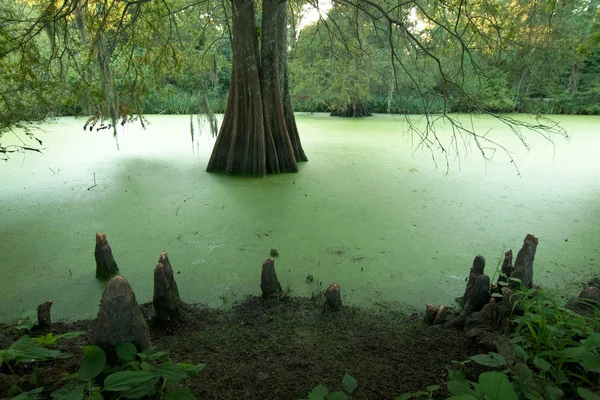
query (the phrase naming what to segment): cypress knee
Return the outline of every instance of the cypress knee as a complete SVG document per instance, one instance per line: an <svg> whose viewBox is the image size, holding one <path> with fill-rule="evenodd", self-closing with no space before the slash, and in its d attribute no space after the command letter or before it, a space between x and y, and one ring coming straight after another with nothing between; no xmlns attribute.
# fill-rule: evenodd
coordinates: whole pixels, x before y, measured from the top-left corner
<svg viewBox="0 0 600 400"><path fill-rule="evenodd" d="M148 325L138 304L137 304L135 295L129 283L122 276L116 276L110 280L107 284L103 294L98 315L95 326L92 331L91 343L100 346L108 353L112 354L116 345L121 342L130 342L134 344L140 352L151 346L151 343Z"/></svg>
<svg viewBox="0 0 600 400"><path fill-rule="evenodd" d="M46 330L51 328L51 314L50 310L53 303L50 299L38 306L37 311L38 320L38 324L34 326L35 329Z"/></svg>
<svg viewBox="0 0 600 400"><path fill-rule="evenodd" d="M104 280L107 280L120 273L116 262L114 259L111 248L107 241L105 233L100 232L96 234L96 242L94 256L95 254L96 266L96 278Z"/></svg>
<svg viewBox="0 0 600 400"><path fill-rule="evenodd" d="M519 251L516 258L513 272L510 277L519 279L524 287L529 288L533 286L533 264L537 246L538 244L538 239L532 235L528 234L524 240L523 246ZM518 282L512 280L511 285L512 288L518 288L519 286Z"/></svg>
<svg viewBox="0 0 600 400"><path fill-rule="evenodd" d="M334 282L329 286L325 292L326 306L329 311L338 311L342 309L341 290L340 285Z"/></svg>
<svg viewBox="0 0 600 400"><path fill-rule="evenodd" d="M173 278L170 280L173 291L178 298L179 296L179 292L177 284L174 278L174 274L170 261L168 257L168 253L166 251L162 251L160 256L159 259L158 263L163 265L167 274L168 274Z"/></svg>
<svg viewBox="0 0 600 400"><path fill-rule="evenodd" d="M153 306L155 310L155 318L159 321L164 322L174 320L178 315L180 301L172 270L169 266L159 263L154 270L154 283Z"/></svg>
<svg viewBox="0 0 600 400"><path fill-rule="evenodd" d="M279 296L283 293L275 271L274 262L274 258L270 258L264 261L262 266L261 277L261 285L262 295L264 298L269 297L274 295Z"/></svg>

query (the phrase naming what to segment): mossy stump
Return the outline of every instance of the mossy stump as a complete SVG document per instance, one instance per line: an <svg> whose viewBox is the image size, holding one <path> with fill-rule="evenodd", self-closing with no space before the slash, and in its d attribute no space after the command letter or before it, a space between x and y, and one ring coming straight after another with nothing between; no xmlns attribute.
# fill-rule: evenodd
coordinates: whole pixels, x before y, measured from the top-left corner
<svg viewBox="0 0 600 400"><path fill-rule="evenodd" d="M325 292L326 305L327 311L338 311L342 309L341 289L339 284L334 282L329 286Z"/></svg>
<svg viewBox="0 0 600 400"><path fill-rule="evenodd" d="M119 271L116 261L114 259L111 248L107 241L105 233L100 232L96 234L96 242L94 256L95 254L96 266L96 279L107 280L117 275Z"/></svg>
<svg viewBox="0 0 600 400"><path fill-rule="evenodd" d="M533 284L533 263L538 243L538 239L534 236L530 234L527 234L522 247L519 251L516 258L514 268L509 278L519 279L520 283L514 280L511 283L511 288L515 289L521 285L528 288L531 288Z"/></svg>
<svg viewBox="0 0 600 400"><path fill-rule="evenodd" d="M38 306L37 310L38 324L34 326L34 329L39 330L50 330L51 326L51 307L53 303L51 299Z"/></svg>
<svg viewBox="0 0 600 400"><path fill-rule="evenodd" d="M126 279L120 276L114 276L107 284L103 294L96 323L92 331L91 342L103 348L107 353L112 354L117 344L121 342L129 342L134 344L140 352L151 346L151 342L148 325L145 319L141 309L137 303L135 295Z"/></svg>
<svg viewBox="0 0 600 400"><path fill-rule="evenodd" d="M261 275L261 289L263 298L267 298L273 296L279 297L283 295L283 292L279 281L278 280L274 265L274 258L270 258L265 260L262 266Z"/></svg>
<svg viewBox="0 0 600 400"><path fill-rule="evenodd" d="M177 285L174 277L173 270L170 264L166 251L162 251L158 264L154 270L154 284L153 305L155 312L155 319L160 322L166 322L176 319L179 313L179 309L181 302Z"/></svg>

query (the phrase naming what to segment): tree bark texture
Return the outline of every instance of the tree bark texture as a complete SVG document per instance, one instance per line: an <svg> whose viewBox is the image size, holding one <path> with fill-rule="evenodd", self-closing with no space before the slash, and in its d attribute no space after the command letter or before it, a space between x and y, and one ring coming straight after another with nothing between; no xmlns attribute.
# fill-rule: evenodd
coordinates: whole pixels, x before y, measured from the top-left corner
<svg viewBox="0 0 600 400"><path fill-rule="evenodd" d="M116 276L109 281L104 291L100 305L100 309L98 315L95 326L92 331L91 343L99 346L109 353L112 353L116 345L121 342L132 342L140 352L151 346L151 341L149 332L149 328L144 318L142 311L136 302L136 298L129 283L122 276Z"/></svg>
<svg viewBox="0 0 600 400"><path fill-rule="evenodd" d="M362 102L357 102L348 105L344 111L335 111L331 113L331 116L346 117L368 117L373 116L366 108Z"/></svg>
<svg viewBox="0 0 600 400"><path fill-rule="evenodd" d="M288 2L286 1L279 4L277 25L278 31L278 46L277 51L279 55L279 73L284 114L285 121L291 143L293 148L296 161L305 163L308 159L302 147L300 138L294 115L291 98L291 89L289 83L288 59L286 55L288 50L287 31L287 12Z"/></svg>
<svg viewBox="0 0 600 400"><path fill-rule="evenodd" d="M343 306L341 296L341 290L340 285L334 282L329 286L325 292L326 306L327 310L332 311L337 311L341 310Z"/></svg>
<svg viewBox="0 0 600 400"><path fill-rule="evenodd" d="M286 29L279 26L286 14L279 11L287 5L276 0L263 0L262 31L262 46L260 55L254 10L254 2L250 0L232 0L233 9L232 24L233 37L232 42L233 58L232 79L223 122L207 167L207 172L223 172L227 174L261 177L267 174L298 171L297 158L301 160L305 159L297 132L291 134L288 125L292 126L293 114L290 100L290 109L286 115L282 94L281 77L287 82L287 69L280 74L281 60L286 57L286 50L282 54L281 35Z"/></svg>
<svg viewBox="0 0 600 400"><path fill-rule="evenodd" d="M51 300L49 300L39 305L37 309L38 324L33 328L41 330L49 330L51 327L51 307L53 303Z"/></svg>
<svg viewBox="0 0 600 400"><path fill-rule="evenodd" d="M107 280L120 273L116 262L114 259L111 248L107 241L105 233L100 232L96 234L95 256L96 264L96 278L104 280Z"/></svg>
<svg viewBox="0 0 600 400"><path fill-rule="evenodd" d="M538 243L538 239L529 233L524 240L523 246L519 251L516 258L513 271L510 277L520 279L522 286L529 288L533 286L533 263ZM511 287L518 288L519 284L515 281L511 281Z"/></svg>
<svg viewBox="0 0 600 400"><path fill-rule="evenodd" d="M261 289L263 298L274 296L280 297L283 293L280 283L278 280L274 265L274 258L269 258L263 263L261 273Z"/></svg>

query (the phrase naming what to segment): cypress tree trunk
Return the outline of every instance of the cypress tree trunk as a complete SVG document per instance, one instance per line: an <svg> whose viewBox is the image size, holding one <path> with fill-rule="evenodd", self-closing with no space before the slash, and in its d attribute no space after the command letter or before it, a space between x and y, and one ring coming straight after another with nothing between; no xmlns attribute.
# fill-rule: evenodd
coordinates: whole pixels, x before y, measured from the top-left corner
<svg viewBox="0 0 600 400"><path fill-rule="evenodd" d="M297 159L306 160L299 138L290 101L289 110L284 111L284 97L282 97L282 87L287 89L287 64L284 71L279 71L286 56L285 41L286 26L285 21L285 3L281 4L274 0L263 0L262 31L262 46L260 56L254 11L254 2L250 0L232 0L233 7L232 26L233 33L232 46L233 56L232 81L223 122L207 167L207 172L222 172L233 175L262 176L282 172L298 172ZM293 127L291 136L289 127ZM282 84L280 77L286 82Z"/></svg>
<svg viewBox="0 0 600 400"><path fill-rule="evenodd" d="M266 155L261 90L260 92L258 41L255 26L254 6L252 0L232 0L233 6L232 24L233 34L232 48L233 54L232 79L224 117L212 154L207 167L207 172L224 172L228 174L262 176L266 175Z"/></svg>
<svg viewBox="0 0 600 400"><path fill-rule="evenodd" d="M308 159L302 147L298 130L295 121L294 113L291 100L291 91L289 83L288 60L286 55L288 47L287 36L287 7L288 3L286 0L279 5L277 26L278 30L278 54L280 54L279 61L279 66L281 90L284 112L284 116L290 139L297 162L306 162Z"/></svg>

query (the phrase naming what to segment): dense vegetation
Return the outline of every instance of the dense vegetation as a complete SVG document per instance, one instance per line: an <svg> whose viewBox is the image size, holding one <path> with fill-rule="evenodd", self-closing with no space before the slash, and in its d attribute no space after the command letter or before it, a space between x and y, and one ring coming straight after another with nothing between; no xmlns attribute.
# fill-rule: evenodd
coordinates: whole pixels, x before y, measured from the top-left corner
<svg viewBox="0 0 600 400"><path fill-rule="evenodd" d="M422 47L414 50L405 35L389 36L382 19L365 9L360 3L337 2L314 23L299 28L308 9L306 3L297 1L289 4L288 56L294 107L296 111L334 111L345 108L349 103L363 103L369 111L401 113L490 111L513 112L600 114L600 21L597 0L538 1L478 0L467 3L449 0L412 3L394 8L395 20L407 26ZM187 113L223 112L230 83L232 55L229 30L231 11L230 3L188 2L182 0L121 2L83 1L30 1L1 2L0 7L0 132L18 121L33 120L52 115L109 115L109 108L118 106L120 116L141 113ZM456 87L441 82L438 62Z"/></svg>

